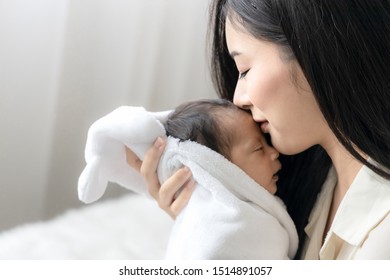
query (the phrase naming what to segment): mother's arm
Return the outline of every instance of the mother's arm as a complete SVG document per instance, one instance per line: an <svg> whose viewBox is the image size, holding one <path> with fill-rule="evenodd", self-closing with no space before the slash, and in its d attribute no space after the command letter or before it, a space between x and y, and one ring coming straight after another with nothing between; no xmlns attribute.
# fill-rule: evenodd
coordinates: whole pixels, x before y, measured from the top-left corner
<svg viewBox="0 0 390 280"><path fill-rule="evenodd" d="M160 208L167 212L174 220L186 205L190 198L195 185L195 183L191 178L191 172L186 166L180 169L161 185L158 179L157 172L157 167L166 143L163 139L159 137L145 155L144 159L142 162L136 154L131 151L130 149L126 148L126 156L128 164L143 176L148 186L148 190L151 195L158 203Z"/></svg>

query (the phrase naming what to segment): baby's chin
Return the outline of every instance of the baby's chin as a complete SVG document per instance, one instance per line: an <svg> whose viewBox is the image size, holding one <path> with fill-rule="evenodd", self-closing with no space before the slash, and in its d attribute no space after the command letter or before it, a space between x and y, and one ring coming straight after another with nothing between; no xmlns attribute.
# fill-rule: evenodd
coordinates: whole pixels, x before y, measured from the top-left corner
<svg viewBox="0 0 390 280"><path fill-rule="evenodd" d="M277 191L277 187L276 182L272 184L272 186L270 190L268 190L271 194L275 195L276 191Z"/></svg>
<svg viewBox="0 0 390 280"><path fill-rule="evenodd" d="M277 183L277 178L275 178L273 177L270 182L267 186L263 186L267 191L273 195L275 194L277 190L277 186L276 181Z"/></svg>

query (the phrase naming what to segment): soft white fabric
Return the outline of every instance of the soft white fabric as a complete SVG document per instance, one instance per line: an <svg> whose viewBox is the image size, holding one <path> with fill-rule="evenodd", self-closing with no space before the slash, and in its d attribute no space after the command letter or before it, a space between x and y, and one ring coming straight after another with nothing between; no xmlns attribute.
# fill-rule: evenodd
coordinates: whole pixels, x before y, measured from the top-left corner
<svg viewBox="0 0 390 280"><path fill-rule="evenodd" d="M132 193L119 198L103 201L76 209L71 209L55 218L48 221L24 224L0 233L0 260L13 260L17 259L32 260L62 260L66 259L75 260L89 259L94 260L152 260L164 258L167 244L173 223L172 219L158 207L154 200Z"/></svg>
<svg viewBox="0 0 390 280"><path fill-rule="evenodd" d="M165 129L159 120L163 120L167 116L169 112L152 113L146 112L144 108L140 107L129 107L123 106L115 110L111 113L92 124L88 132L87 141L85 151L85 158L87 165L80 176L78 183L78 189L79 199L87 204L100 198L103 194L106 188L108 181L116 183L124 187L142 194L147 194L147 189L143 180L139 173L129 167L126 161L125 146L130 147L142 160L145 153L155 139L159 136L165 135Z"/></svg>
<svg viewBox="0 0 390 280"><path fill-rule="evenodd" d="M280 199L272 195L260 186L240 169L222 156L206 147L191 141L182 141L169 137L158 168L159 179L162 183L179 168L184 165L189 167L197 184L188 204L175 221L168 246L166 259L286 259L294 257L298 243L297 234L293 223ZM142 159L145 152L152 144L157 136L165 137L165 131L161 121L165 119L167 113L158 114L150 113L139 107L121 107L94 123L89 130L85 154L87 165L79 178L79 198L85 202L91 202L103 195L107 182L111 181L141 193L147 193L147 187L141 176L127 165L125 155L125 146L129 147Z"/></svg>

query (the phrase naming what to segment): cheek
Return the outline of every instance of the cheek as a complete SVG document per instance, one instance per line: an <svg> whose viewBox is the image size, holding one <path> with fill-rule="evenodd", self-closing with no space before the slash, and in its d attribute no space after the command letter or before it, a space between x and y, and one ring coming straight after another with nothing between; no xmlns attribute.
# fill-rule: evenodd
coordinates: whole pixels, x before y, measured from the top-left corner
<svg viewBox="0 0 390 280"><path fill-rule="evenodd" d="M285 154L294 154L302 151L317 143L320 138L320 120L323 119L313 95L310 91L309 87L304 84L297 86L291 81L291 72L288 67L284 67L280 66L279 68L270 68L268 72L258 68L256 73L253 72L247 82L247 90L249 98L254 107L261 111L262 115L269 123L269 131L274 146L281 152Z"/></svg>
<svg viewBox="0 0 390 280"><path fill-rule="evenodd" d="M276 79L269 75L263 75L262 72L258 72L255 77L260 77L247 82L247 90L249 98L254 106L262 111L266 111L270 103L272 104L275 94L278 90L277 79Z"/></svg>
<svg viewBox="0 0 390 280"><path fill-rule="evenodd" d="M287 96L296 91L294 86L291 81L291 76L289 68L285 64L273 62L266 64L261 64L251 73L250 80L248 80L247 85L248 95L253 105L264 113L267 119L272 118L275 113L281 108L286 101Z"/></svg>
<svg viewBox="0 0 390 280"><path fill-rule="evenodd" d="M291 101L287 101L290 94L287 90L292 90L278 84L278 80L266 80L261 84L259 83L253 90L250 95L251 103L252 101L253 106L262 112L262 116L268 121L269 125L275 129L280 130L284 130L289 127L289 123L293 114L291 105Z"/></svg>
<svg viewBox="0 0 390 280"><path fill-rule="evenodd" d="M324 137L327 125L314 99L304 93L292 93L295 98L288 98L288 95L285 101L278 104L278 109L272 112L269 119L269 129L273 145L282 153L287 154L295 154L303 151L312 146L321 142Z"/></svg>
<svg viewBox="0 0 390 280"><path fill-rule="evenodd" d="M254 172L252 177L257 183L263 187L268 191L273 194L276 192L276 183L273 183L272 178L273 175L275 170L272 167L272 163L268 160L262 160L264 161L257 162L256 166L257 168Z"/></svg>
<svg viewBox="0 0 390 280"><path fill-rule="evenodd" d="M271 137L273 145L281 152L285 154L294 154L306 149L311 143L306 143L308 139L307 135L312 134L311 130L314 126L313 121L317 117L309 111L312 106L313 105L308 103L294 87L288 85L274 84L261 88L269 90L268 94L263 92L253 95L252 100L254 106L259 108L268 122L268 127Z"/></svg>

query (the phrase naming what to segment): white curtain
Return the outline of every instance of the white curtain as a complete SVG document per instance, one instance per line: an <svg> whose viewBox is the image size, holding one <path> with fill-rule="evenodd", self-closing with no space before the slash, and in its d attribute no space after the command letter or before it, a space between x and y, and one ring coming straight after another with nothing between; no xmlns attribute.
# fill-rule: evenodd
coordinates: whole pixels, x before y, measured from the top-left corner
<svg viewBox="0 0 390 280"><path fill-rule="evenodd" d="M88 128L92 122L121 105L143 106L151 110L167 110L186 100L201 98L216 97L211 85L207 63L206 36L209 0L7 0L0 0L0 226L2 230L24 223L47 219L59 214L67 209L82 206L77 197L77 179L84 166L83 152ZM119 187L113 187L107 197L122 194Z"/></svg>

